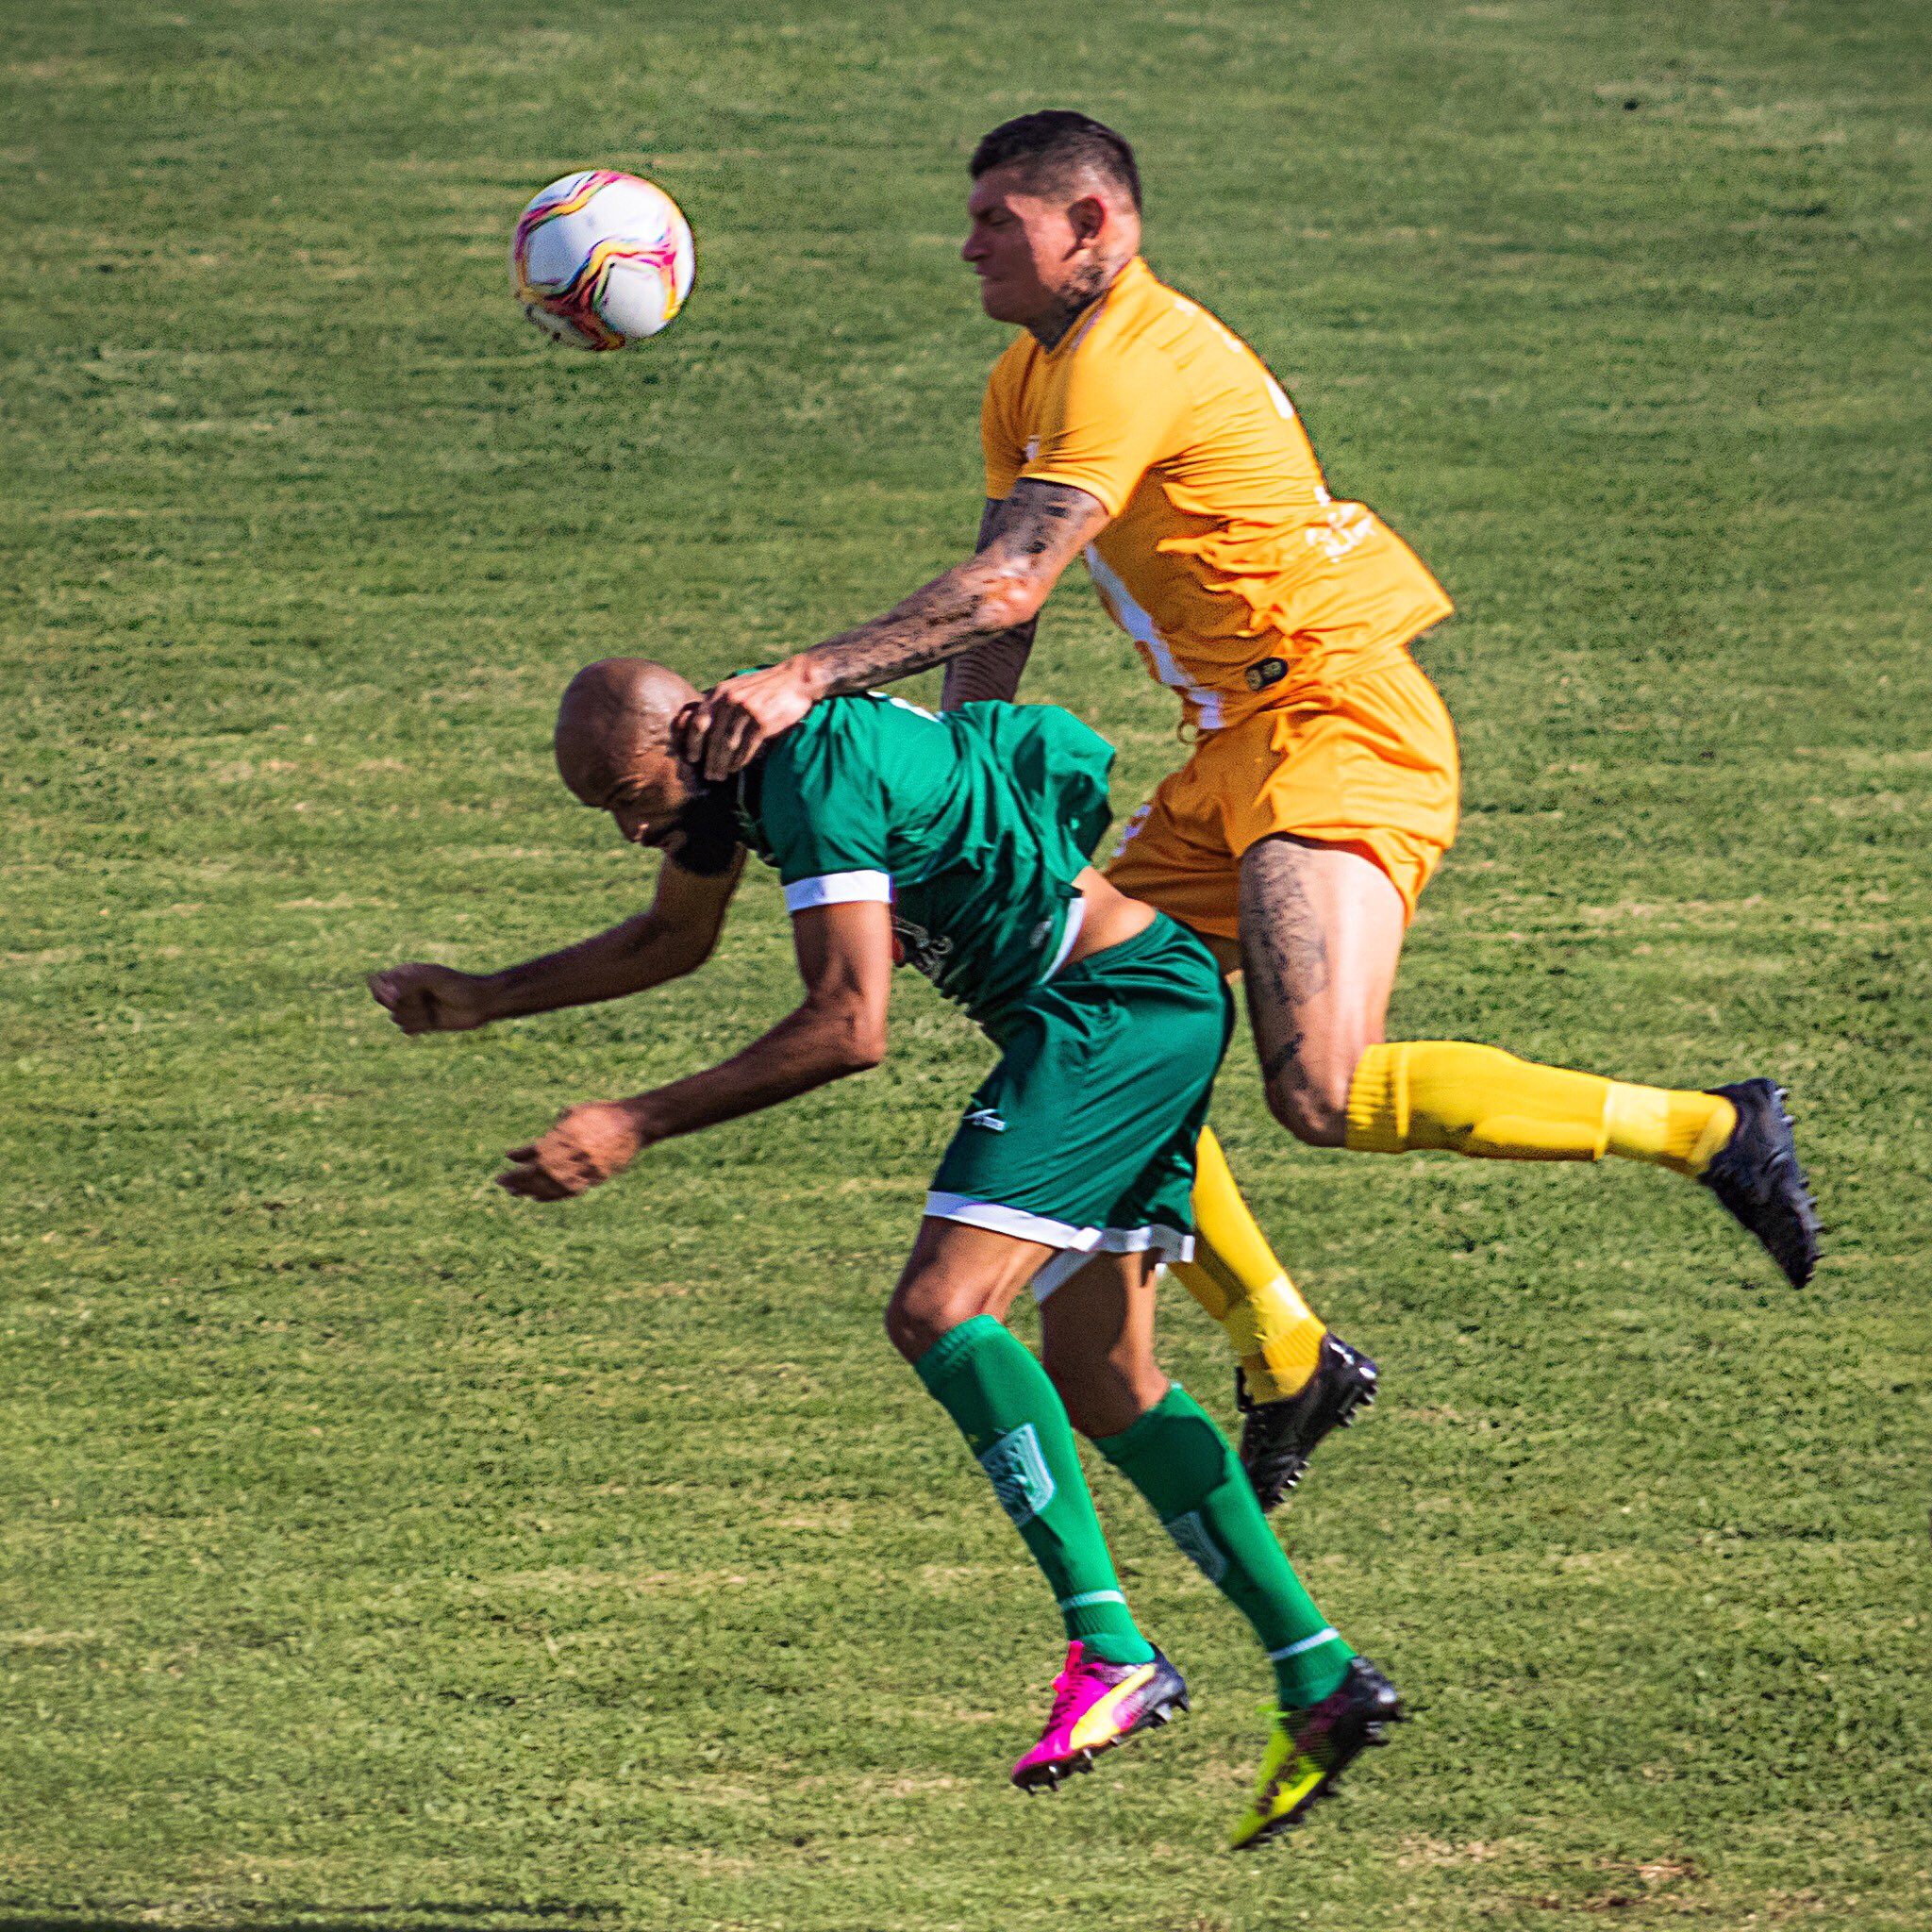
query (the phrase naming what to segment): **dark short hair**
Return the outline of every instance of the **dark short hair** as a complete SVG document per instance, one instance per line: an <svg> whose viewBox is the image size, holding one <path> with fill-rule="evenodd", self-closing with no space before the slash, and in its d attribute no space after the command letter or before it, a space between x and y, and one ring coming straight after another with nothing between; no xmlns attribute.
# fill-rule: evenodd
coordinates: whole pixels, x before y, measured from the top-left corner
<svg viewBox="0 0 1932 1932"><path fill-rule="evenodd" d="M1141 182L1132 147L1119 133L1087 115L1074 110L1047 109L1023 115L1001 124L979 140L969 163L969 175L975 180L993 169L1016 163L1024 164L1028 181L1057 187L1069 186L1081 172L1091 172L1127 190L1137 212L1141 207Z"/></svg>

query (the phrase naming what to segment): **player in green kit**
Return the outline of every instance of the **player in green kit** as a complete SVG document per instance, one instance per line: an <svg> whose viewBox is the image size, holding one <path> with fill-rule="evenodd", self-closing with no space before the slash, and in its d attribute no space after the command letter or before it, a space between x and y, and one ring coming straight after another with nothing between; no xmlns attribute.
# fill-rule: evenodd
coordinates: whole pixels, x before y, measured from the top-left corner
<svg viewBox="0 0 1932 1932"><path fill-rule="evenodd" d="M889 696L858 695L824 703L727 783L709 787L671 750L672 719L695 693L678 675L640 658L589 665L566 691L556 731L559 771L580 803L610 812L625 839L665 854L651 909L570 949L488 975L415 963L373 975L370 988L406 1033L469 1029L491 1021L624 996L691 972L710 954L749 849L778 870L806 993L796 1011L729 1060L648 1093L571 1108L547 1134L511 1152L502 1186L533 1200L562 1200L613 1176L652 1143L754 1111L874 1065L883 1057L891 972L903 960L964 1007L1001 1050L943 1158L886 1318L889 1336L959 1428L1052 1590L1069 1645L1045 1730L1011 1772L1023 1789L1050 1789L1094 1756L1188 1707L1184 1679L1137 1626L1108 1549L1074 1442L1076 1427L1145 1497L1180 1547L1248 1619L1274 1666L1280 1710L1236 1845L1257 1844L1296 1821L1400 1711L1393 1687L1330 1627L1295 1577L1231 1449L1210 1418L1158 1371L1152 1349L1158 1264L1191 1254L1194 1148L1233 1019L1215 959L1186 928L1112 889L1088 860L1107 824L1110 747L1058 707L973 704L940 719ZM1008 1307L1028 1283L1041 1306L1043 1367L1002 1325Z"/></svg>

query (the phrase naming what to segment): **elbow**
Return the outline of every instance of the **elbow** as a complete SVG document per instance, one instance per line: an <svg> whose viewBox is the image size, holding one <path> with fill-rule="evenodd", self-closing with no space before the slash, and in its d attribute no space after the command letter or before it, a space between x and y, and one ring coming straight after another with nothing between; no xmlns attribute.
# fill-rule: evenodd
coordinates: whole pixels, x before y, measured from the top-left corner
<svg viewBox="0 0 1932 1932"><path fill-rule="evenodd" d="M856 1008L843 1008L828 1015L824 1033L826 1062L833 1077L844 1077L872 1070L885 1059L887 1048L885 1017Z"/></svg>
<svg viewBox="0 0 1932 1932"><path fill-rule="evenodd" d="M680 951L676 962L676 976L682 976L695 971L706 963L716 949L719 934L715 929L691 938Z"/></svg>
<svg viewBox="0 0 1932 1932"><path fill-rule="evenodd" d="M863 1073L877 1067L885 1059L887 1049L884 1028L880 1025L865 1027L855 1031L847 1041L841 1072L847 1074Z"/></svg>
<svg viewBox="0 0 1932 1932"><path fill-rule="evenodd" d="M720 929L701 929L665 924L646 924L633 939L630 955L633 961L647 968L655 963L658 973L652 983L682 978L704 965L716 948Z"/></svg>
<svg viewBox="0 0 1932 1932"><path fill-rule="evenodd" d="M1000 583L989 588L978 600L975 611L975 630L984 635L995 635L1029 625L1037 618L1044 600L1045 589L1028 581Z"/></svg>

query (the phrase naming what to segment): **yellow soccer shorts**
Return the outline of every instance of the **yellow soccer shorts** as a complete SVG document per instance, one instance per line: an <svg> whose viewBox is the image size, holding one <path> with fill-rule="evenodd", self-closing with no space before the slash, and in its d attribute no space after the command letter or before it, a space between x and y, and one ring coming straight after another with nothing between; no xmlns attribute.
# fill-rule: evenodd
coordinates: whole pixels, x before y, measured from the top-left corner
<svg viewBox="0 0 1932 1932"><path fill-rule="evenodd" d="M1421 891L1456 834L1460 774L1453 724L1434 686L1406 650L1382 667L1356 674L1311 702L1287 704L1201 738L1187 763L1170 774L1127 823L1105 872L1113 885L1202 933L1237 939L1238 867L1244 851L1266 836L1284 834L1356 851L1379 866L1393 883L1410 918Z"/></svg>

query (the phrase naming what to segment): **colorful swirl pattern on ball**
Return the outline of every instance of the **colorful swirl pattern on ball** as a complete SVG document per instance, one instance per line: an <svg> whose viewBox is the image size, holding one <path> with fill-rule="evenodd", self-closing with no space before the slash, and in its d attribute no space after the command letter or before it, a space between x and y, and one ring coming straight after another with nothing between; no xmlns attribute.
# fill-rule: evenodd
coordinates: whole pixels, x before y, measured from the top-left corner
<svg viewBox="0 0 1932 1932"><path fill-rule="evenodd" d="M619 171L598 170L588 173L568 196L526 210L518 222L511 245L520 299L571 323L585 336L589 345L600 350L622 348L628 339L608 326L594 307L615 264L622 261L647 262L658 275L664 288L664 320L668 325L682 305L676 276L676 239L674 231L657 245L642 245L612 240L598 243L569 285L558 290L541 289L529 282L525 269L528 237L544 223L582 208L602 188L632 178Z"/></svg>

